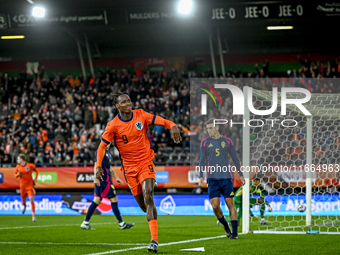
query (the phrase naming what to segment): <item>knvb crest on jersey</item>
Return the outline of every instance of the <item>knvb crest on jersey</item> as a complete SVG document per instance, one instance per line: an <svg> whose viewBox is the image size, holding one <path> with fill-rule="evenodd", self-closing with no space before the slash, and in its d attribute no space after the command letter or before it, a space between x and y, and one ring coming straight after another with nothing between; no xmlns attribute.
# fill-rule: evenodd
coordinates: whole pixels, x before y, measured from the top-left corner
<svg viewBox="0 0 340 255"><path fill-rule="evenodd" d="M136 124L135 122L135 125L137 129L138 130L142 130L143 128L143 124L141 122L137 122Z"/></svg>
<svg viewBox="0 0 340 255"><path fill-rule="evenodd" d="M26 167L25 170L28 171L29 171L29 167Z"/></svg>

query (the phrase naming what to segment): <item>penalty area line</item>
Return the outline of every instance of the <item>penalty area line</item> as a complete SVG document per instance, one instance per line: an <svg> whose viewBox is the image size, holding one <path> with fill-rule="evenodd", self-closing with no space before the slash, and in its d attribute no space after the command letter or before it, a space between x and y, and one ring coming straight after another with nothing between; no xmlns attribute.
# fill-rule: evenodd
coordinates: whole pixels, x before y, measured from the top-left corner
<svg viewBox="0 0 340 255"><path fill-rule="evenodd" d="M195 242L200 241L215 239L222 238L226 238L226 235L220 235L222 236L204 237L206 238L193 239L180 241L167 243L161 244L159 244L159 247L166 246L174 245L179 244ZM148 248L148 246L144 246L140 247L136 247L124 249L107 251L105 252L96 253L86 254L89 255L100 255L116 253L129 251L133 250L137 250L144 249ZM238 234L241 235L241 234L242 233Z"/></svg>

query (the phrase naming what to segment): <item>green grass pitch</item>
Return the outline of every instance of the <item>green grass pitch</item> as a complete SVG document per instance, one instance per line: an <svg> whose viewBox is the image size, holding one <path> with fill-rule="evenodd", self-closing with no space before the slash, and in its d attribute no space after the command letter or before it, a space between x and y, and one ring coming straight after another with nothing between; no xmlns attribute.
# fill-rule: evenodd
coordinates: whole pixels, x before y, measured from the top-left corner
<svg viewBox="0 0 340 255"><path fill-rule="evenodd" d="M37 216L37 222L31 222L31 216L0 216L0 254L42 254L46 255L59 254L121 254L148 254L146 248L150 241L149 228L145 216L123 216L124 221L136 223L131 230L120 230L114 216L93 216L90 223L96 230L81 230L80 225L85 216ZM238 240L230 240L225 237L223 228L216 225L216 218L212 216L159 216L158 220L160 244L158 254L195 254L195 252L181 252L180 249L203 247L206 248L204 254L257 254L338 254L339 250L338 241L340 235L306 235L254 234L240 235ZM259 226L259 222L250 222L253 227Z"/></svg>

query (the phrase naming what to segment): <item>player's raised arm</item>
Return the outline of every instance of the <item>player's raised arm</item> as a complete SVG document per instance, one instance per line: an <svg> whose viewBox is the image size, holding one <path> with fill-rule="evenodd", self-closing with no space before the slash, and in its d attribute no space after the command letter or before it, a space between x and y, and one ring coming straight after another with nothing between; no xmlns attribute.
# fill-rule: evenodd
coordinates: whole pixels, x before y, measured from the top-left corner
<svg viewBox="0 0 340 255"><path fill-rule="evenodd" d="M180 143L181 139L180 131L176 124L173 122L165 119L159 116L153 115L143 111L143 114L148 124L152 124L162 126L170 130L172 139L173 139L175 143Z"/></svg>
<svg viewBox="0 0 340 255"><path fill-rule="evenodd" d="M97 151L97 162L96 173L95 175L98 180L103 181L103 177L102 177L104 173L102 167L102 163L105 153L106 146L110 143L113 138L114 135L113 130L112 122L109 122L107 126L106 127Z"/></svg>
<svg viewBox="0 0 340 255"><path fill-rule="evenodd" d="M229 144L228 151L232 158L236 168L240 176L240 179L242 183L242 185L245 185L245 180L243 176L243 174L241 170L240 162L235 148L232 142Z"/></svg>

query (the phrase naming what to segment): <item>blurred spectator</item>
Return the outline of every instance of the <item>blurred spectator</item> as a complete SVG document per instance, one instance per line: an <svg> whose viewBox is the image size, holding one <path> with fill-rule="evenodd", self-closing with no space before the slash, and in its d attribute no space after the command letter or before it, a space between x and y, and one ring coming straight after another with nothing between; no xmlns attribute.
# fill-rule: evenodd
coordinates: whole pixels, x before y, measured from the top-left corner
<svg viewBox="0 0 340 255"><path fill-rule="evenodd" d="M81 158L84 164L93 164L92 156L91 155L88 149L89 148L85 148Z"/></svg>
<svg viewBox="0 0 340 255"><path fill-rule="evenodd" d="M140 75L131 74L125 69L98 73L89 82L78 77L69 75L65 78L60 73L50 78L39 77L40 83L35 76L33 80L23 72L18 77L13 78L0 72L0 163L15 163L18 153L25 152L38 164L57 164L85 162L91 164L94 152L100 140L100 132L95 128L95 124L99 124L101 130L105 128L106 123L118 113L111 107L113 93L125 91L130 95L134 109L141 108L145 110L172 120L176 123L182 125L183 137L182 146L198 147L201 140L207 136L206 129L197 130L200 121L197 117L201 111L194 99L195 95L190 94L193 90L186 75L179 76L179 70L170 70L156 74L141 71ZM311 56L304 60L298 56L302 67L287 73L286 83L290 77L292 86L303 87L317 93L340 93L340 87L322 78L329 77L339 77L340 69L340 59L327 61L313 61ZM278 134L272 148L265 148L268 157L273 157L276 163L280 161L285 165L290 161L305 161L305 138L300 138L301 132L296 130L298 138L292 133ZM339 132L330 132L328 136L323 135L328 129L326 123L316 123L317 138L320 143L318 147L313 149L318 162L326 161L332 156L334 158L340 147ZM279 87L283 85L270 78L269 63L267 59L261 67L256 66L257 72L253 73L242 70L230 70L227 74L228 82L233 82L234 77L267 78L260 81L251 80L251 84L255 89L266 90L271 90L272 86ZM158 154L159 148L176 146L172 141L163 127L150 125L147 135L151 146L155 151L159 158L164 159L162 153ZM221 127L223 133L234 141L237 152L241 157L242 148L240 139L242 131L241 125L236 125L231 128ZM220 96L224 101L220 110L223 114L222 118L228 119L232 118L236 122L242 122L240 117L233 117L230 110L233 105L231 95L227 93ZM207 78L213 76L212 71L198 73L196 64L194 60L188 64L189 77ZM217 117L213 107L208 107L208 117ZM262 128L255 128L254 133L259 134ZM256 101L254 107L261 107ZM237 85L241 90L244 84ZM289 144L284 145L288 138ZM191 120L190 115L195 115ZM195 154L195 149L190 151ZM306 127L300 127L303 131Z"/></svg>
<svg viewBox="0 0 340 255"><path fill-rule="evenodd" d="M98 113L98 119L100 124L100 128L103 129L105 129L106 123L107 125L109 115L107 109L103 106L99 106Z"/></svg>
<svg viewBox="0 0 340 255"><path fill-rule="evenodd" d="M85 110L84 116L84 120L85 128L90 128L93 124L93 115L92 108L89 104Z"/></svg>
<svg viewBox="0 0 340 255"><path fill-rule="evenodd" d="M58 126L54 133L55 133L55 141L58 143L63 143L64 141L64 130L63 130L61 125L58 125Z"/></svg>
<svg viewBox="0 0 340 255"><path fill-rule="evenodd" d="M167 133L163 132L161 135L161 137L159 139L158 145L159 147L163 147L164 148L168 146L169 142L169 135Z"/></svg>
<svg viewBox="0 0 340 255"><path fill-rule="evenodd" d="M155 159L156 163L163 164L164 164L164 163L168 158L169 157L165 156L163 152L159 150L156 155Z"/></svg>
<svg viewBox="0 0 340 255"><path fill-rule="evenodd" d="M160 136L158 132L159 131L155 131L153 136L152 141L154 151L158 151L159 142L160 140Z"/></svg>
<svg viewBox="0 0 340 255"><path fill-rule="evenodd" d="M179 100L180 100L183 112L185 112L189 111L190 97L188 93L188 91L183 89L181 92L181 94Z"/></svg>
<svg viewBox="0 0 340 255"><path fill-rule="evenodd" d="M78 127L79 123L81 123L83 120L83 112L79 106L80 105L77 105L74 111L74 117L75 123Z"/></svg>

